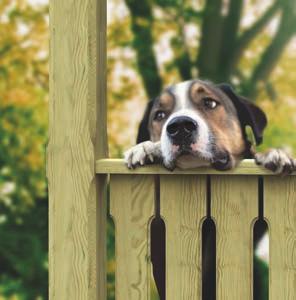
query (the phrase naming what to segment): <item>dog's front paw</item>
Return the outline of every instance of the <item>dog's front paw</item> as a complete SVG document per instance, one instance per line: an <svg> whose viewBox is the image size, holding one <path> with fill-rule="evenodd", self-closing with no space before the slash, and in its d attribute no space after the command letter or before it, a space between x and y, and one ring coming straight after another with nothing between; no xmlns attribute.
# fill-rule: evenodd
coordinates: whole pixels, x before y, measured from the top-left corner
<svg viewBox="0 0 296 300"><path fill-rule="evenodd" d="M283 150L279 149L272 149L264 153L256 153L255 156L255 160L258 165L261 165L268 169L277 174L287 175L292 173L292 172L296 170L296 161L292 158L291 158L289 154Z"/></svg>
<svg viewBox="0 0 296 300"><path fill-rule="evenodd" d="M134 168L139 165L143 165L148 162L154 162L154 158L159 157L160 155L160 147L159 143L154 143L150 141L145 141L133 147L127 151L126 151L124 155L125 163L127 164L128 168Z"/></svg>

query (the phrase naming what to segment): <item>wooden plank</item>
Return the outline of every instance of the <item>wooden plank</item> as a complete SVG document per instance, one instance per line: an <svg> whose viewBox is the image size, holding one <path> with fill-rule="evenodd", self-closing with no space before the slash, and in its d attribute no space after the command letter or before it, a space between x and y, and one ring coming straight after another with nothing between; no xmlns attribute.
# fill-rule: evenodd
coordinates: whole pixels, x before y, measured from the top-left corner
<svg viewBox="0 0 296 300"><path fill-rule="evenodd" d="M65 299L106 299L106 243L105 239L106 231L106 200L105 196L106 182L106 175L95 176L95 160L107 157L106 110L105 48L106 44L106 0L76 0L75 2L66 0L50 0L50 67L49 140L47 160L47 172L49 188L49 299Z"/></svg>
<svg viewBox="0 0 296 300"><path fill-rule="evenodd" d="M217 264L216 268L217 288L217 299L222 300L248 300L252 299L252 264L253 258L252 254L253 234L253 224L258 214L258 184L257 177L243 176L212 176L211 183L211 204L212 216L216 224L217 244Z"/></svg>
<svg viewBox="0 0 296 300"><path fill-rule="evenodd" d="M160 211L166 225L166 295L167 299L174 300L201 299L201 232L202 220L206 215L206 176L161 176L160 183Z"/></svg>
<svg viewBox="0 0 296 300"><path fill-rule="evenodd" d="M111 197L110 210L115 223L116 255L116 272L115 276L116 288L116 300L150 300L150 269L149 258L150 254L149 243L149 230L150 220L154 212L154 176L147 176L112 175L110 183L111 185Z"/></svg>
<svg viewBox="0 0 296 300"><path fill-rule="evenodd" d="M264 214L269 226L269 234L270 242L269 246L270 250L269 273L270 283L269 294L271 300L285 299L286 300L292 300L296 299L296 179L293 177L264 177Z"/></svg>
<svg viewBox="0 0 296 300"><path fill-rule="evenodd" d="M166 169L160 165L149 165L131 170L127 168L123 160L121 159L101 159L96 162L96 170L97 174L156 174L173 175L177 174L181 175L208 175L206 174L215 175L274 175L274 173L262 167L255 164L254 160L250 159L247 159L241 162L241 164L236 168L232 170L226 171L217 171L212 168L208 168L182 169L176 168L173 172ZM296 175L295 171L292 175Z"/></svg>

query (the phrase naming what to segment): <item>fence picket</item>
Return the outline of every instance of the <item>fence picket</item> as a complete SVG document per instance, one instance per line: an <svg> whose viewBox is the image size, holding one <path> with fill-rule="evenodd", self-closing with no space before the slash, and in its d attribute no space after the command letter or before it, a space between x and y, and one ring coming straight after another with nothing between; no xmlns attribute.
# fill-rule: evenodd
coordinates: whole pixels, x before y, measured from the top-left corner
<svg viewBox="0 0 296 300"><path fill-rule="evenodd" d="M258 181L257 177L243 176L213 176L211 181L212 197L212 215L216 223L217 243L217 264L216 268L217 288L217 299L222 300L248 300L252 299L252 239L252 227L253 221L258 214Z"/></svg>
<svg viewBox="0 0 296 300"><path fill-rule="evenodd" d="M264 205L265 217L268 221L270 238L270 269L269 274L270 282L269 294L271 300L285 299L286 300L292 300L296 299L296 178L293 176L283 178L275 177L264 178Z"/></svg>
<svg viewBox="0 0 296 300"><path fill-rule="evenodd" d="M160 183L161 191L160 210L166 225L166 298L170 300L201 299L201 230L202 220L206 215L206 176L161 176Z"/></svg>
<svg viewBox="0 0 296 300"><path fill-rule="evenodd" d="M150 299L150 291L149 272L150 274L149 259L150 252L149 247L149 228L150 220L154 212L154 180L153 176L115 175L111 175L110 182L110 209L115 225L116 247L116 272L115 276L116 286L116 300L146 300Z"/></svg>

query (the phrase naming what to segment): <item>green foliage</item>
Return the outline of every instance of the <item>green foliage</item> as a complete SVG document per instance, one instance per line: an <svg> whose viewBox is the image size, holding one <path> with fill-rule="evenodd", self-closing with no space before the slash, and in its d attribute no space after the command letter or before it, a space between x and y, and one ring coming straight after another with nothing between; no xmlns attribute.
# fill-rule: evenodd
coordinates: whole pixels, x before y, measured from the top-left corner
<svg viewBox="0 0 296 300"><path fill-rule="evenodd" d="M0 234L1 238L0 249L0 263L1 267L0 280L0 294L7 296L15 294L21 294L23 299L34 299L42 295L46 298L47 266L47 207L45 177L43 161L46 131L46 127L35 121L35 114L32 108L24 108L8 106L0 108L2 125L0 129L1 142L0 147Z"/></svg>
<svg viewBox="0 0 296 300"><path fill-rule="evenodd" d="M5 222L0 227L1 242L0 245L0 263L1 267L0 280L0 295L8 297L14 295L18 295L20 299L29 300L38 298L47 299L48 274L47 259L47 243L48 239L47 228L47 220L48 208L46 199L36 199L36 203L34 207L30 209L27 213L22 214L21 219L14 219L14 216L8 213L6 214L7 218Z"/></svg>
<svg viewBox="0 0 296 300"><path fill-rule="evenodd" d="M255 256L254 259L253 266L254 264L254 273L258 275L257 276L256 278L260 279L260 282L255 283L254 288L257 292L255 295L254 300L268 300L269 298L268 294L269 278L269 274L268 265L263 261L259 258ZM259 290L261 294L258 293Z"/></svg>
<svg viewBox="0 0 296 300"><path fill-rule="evenodd" d="M181 4L182 4L182 0L155 0L155 4L156 4L164 8L175 8Z"/></svg>
<svg viewBox="0 0 296 300"><path fill-rule="evenodd" d="M108 300L114 300L115 298L115 230L113 221L109 216L107 223L107 257L108 261L107 270L107 286L108 294L107 292Z"/></svg>
<svg viewBox="0 0 296 300"><path fill-rule="evenodd" d="M11 1L3 0L0 4L0 135L0 232L1 239L0 248L0 299L14 297L14 299L47 299L48 271L47 263L48 235L48 212L47 193L45 175L45 147L47 136L47 105L48 83L47 54L48 40L47 7L34 8L22 1Z"/></svg>

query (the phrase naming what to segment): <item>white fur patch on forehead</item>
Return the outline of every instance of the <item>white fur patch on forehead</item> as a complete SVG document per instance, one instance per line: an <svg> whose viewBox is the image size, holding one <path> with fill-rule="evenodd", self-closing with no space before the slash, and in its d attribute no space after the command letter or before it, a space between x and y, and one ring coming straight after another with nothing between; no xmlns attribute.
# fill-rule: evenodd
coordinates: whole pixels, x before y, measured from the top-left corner
<svg viewBox="0 0 296 300"><path fill-rule="evenodd" d="M175 85L174 85L173 89L173 93L177 101L177 105L181 108L185 108L189 106L187 104L188 102L189 94L189 90L192 83L192 79L188 81L182 82Z"/></svg>

